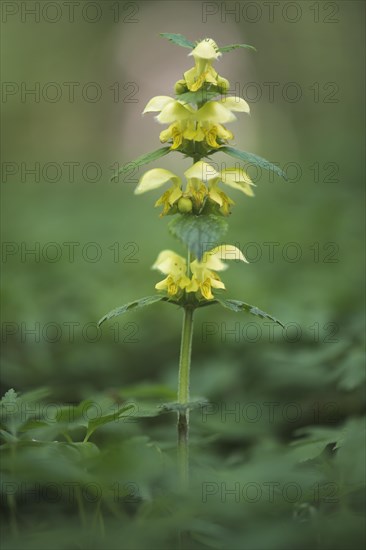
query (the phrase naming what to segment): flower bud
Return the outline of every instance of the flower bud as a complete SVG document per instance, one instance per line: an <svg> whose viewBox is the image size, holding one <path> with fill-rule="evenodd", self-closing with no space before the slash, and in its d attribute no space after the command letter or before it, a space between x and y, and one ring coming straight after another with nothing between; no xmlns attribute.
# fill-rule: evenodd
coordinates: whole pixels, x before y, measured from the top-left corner
<svg viewBox="0 0 366 550"><path fill-rule="evenodd" d="M187 91L187 88L186 81L182 79L180 80L178 80L175 84L175 93L178 95L183 93Z"/></svg>
<svg viewBox="0 0 366 550"><path fill-rule="evenodd" d="M219 76L217 80L217 85L220 90L224 93L228 91L230 87L230 84L228 80L224 78Z"/></svg>
<svg viewBox="0 0 366 550"><path fill-rule="evenodd" d="M178 202L178 209L180 213L189 213L192 211L192 207L193 207L191 199L183 197L181 197Z"/></svg>

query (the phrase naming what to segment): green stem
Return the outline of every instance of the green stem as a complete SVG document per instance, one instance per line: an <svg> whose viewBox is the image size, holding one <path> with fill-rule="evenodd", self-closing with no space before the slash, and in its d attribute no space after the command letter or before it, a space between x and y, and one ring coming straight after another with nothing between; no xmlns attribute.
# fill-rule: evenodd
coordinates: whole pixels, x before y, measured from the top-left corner
<svg viewBox="0 0 366 550"><path fill-rule="evenodd" d="M10 512L10 526L12 535L16 538L19 536L17 517L17 513L16 508L17 508L16 499L14 494L9 494L7 500ZM11 443L10 451L12 459L11 464L11 469L12 477L15 478L15 468L14 464L16 463L16 448L14 443Z"/></svg>
<svg viewBox="0 0 366 550"><path fill-rule="evenodd" d="M189 402L190 369L193 327L193 318L194 308L187 306L184 309L180 355L178 389L178 402L180 405L187 406ZM177 426L178 432L178 464L179 472L182 488L187 488L189 475L189 410L188 407L178 412L178 422Z"/></svg>

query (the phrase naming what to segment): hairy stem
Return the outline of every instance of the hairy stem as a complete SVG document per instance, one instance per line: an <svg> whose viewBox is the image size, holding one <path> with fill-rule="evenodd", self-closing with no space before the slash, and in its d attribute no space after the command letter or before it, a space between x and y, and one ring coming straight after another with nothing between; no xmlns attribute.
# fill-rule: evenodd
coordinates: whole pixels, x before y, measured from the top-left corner
<svg viewBox="0 0 366 550"><path fill-rule="evenodd" d="M188 484L189 472L189 411L188 407L189 399L190 370L193 326L193 316L194 308L187 306L184 309L184 313L180 354L179 372L178 389L178 403L188 408L182 407L178 414L178 421L177 425L178 433L178 464L179 472L182 488L186 488Z"/></svg>

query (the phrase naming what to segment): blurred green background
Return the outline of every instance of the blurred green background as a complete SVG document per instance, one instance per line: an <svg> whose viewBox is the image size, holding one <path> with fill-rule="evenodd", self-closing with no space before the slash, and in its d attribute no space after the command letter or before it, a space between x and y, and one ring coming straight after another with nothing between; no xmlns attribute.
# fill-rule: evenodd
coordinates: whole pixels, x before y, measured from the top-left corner
<svg viewBox="0 0 366 550"><path fill-rule="evenodd" d="M279 417L273 425L263 415L262 422L241 424L221 422L217 413L207 425L198 419L192 428L192 438L216 437L215 442L198 452L198 464L236 464L247 448L249 437L261 441L263 472L270 468L283 459L276 446L301 426L323 424L332 428L359 416L364 409L363 382L363 291L364 105L364 5L358 1L273 3L245 2L75 2L73 22L65 3L40 3L39 22L17 2L3 3L2 46L2 217L3 229L2 394L11 387L22 393L46 385L57 402L74 403L96 394L121 395L130 386L161 384L173 395L176 387L181 315L175 308L162 303L104 326L98 333L93 325L108 310L153 292L160 275L150 269L160 250L170 247L183 254L183 247L168 234L167 223L152 206L160 191L136 197L132 192L144 169L134 170L123 180L109 181L116 167L158 147L161 128L152 116L140 114L153 95L173 95L173 85L192 64L187 51L159 37L160 32L181 33L193 41L212 36L219 45L242 42L256 46L258 53L238 49L221 57L216 68L251 105L251 116L242 115L231 125L236 147L262 156L288 170L289 182L259 174L255 199L233 192L234 208L226 241L240 246L252 263L242 266L232 264L224 276L227 297L241 299L274 314L288 327L285 333L253 318L210 307L197 313L193 346L192 393L223 404L279 402ZM289 533L283 517L273 524L270 510L266 509L255 527L271 526L267 533L250 532L246 548L294 548L297 528ZM174 418L167 415L134 429L166 444L174 440ZM172 154L145 168L164 167L181 174L190 162ZM355 533L354 520L346 515L344 532L338 527L331 543L342 549L350 532ZM288 403L295 403L301 412L293 423L280 414ZM240 523L240 513L227 510L226 527L232 534ZM242 538L233 535L228 548L240 547ZM149 531L156 548L164 542ZM146 547L131 538L129 547ZM275 448L264 443L278 436ZM356 548L361 535L356 531L353 543ZM236 16L226 12L235 6ZM317 540L321 549L329 543Z"/></svg>

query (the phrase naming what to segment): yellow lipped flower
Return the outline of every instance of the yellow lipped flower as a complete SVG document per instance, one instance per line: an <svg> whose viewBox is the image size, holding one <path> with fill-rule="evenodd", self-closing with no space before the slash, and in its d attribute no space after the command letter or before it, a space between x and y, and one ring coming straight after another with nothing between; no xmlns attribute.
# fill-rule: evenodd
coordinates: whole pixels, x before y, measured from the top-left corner
<svg viewBox="0 0 366 550"><path fill-rule="evenodd" d="M172 297L178 295L189 285L190 281L186 274L186 260L171 250L163 250L159 255L152 268L158 270L165 275L167 275L167 277L155 285L156 290L163 290L167 291L168 295Z"/></svg>
<svg viewBox="0 0 366 550"><path fill-rule="evenodd" d="M218 45L211 39L207 38L199 42L189 55L194 57L195 63L195 67L189 70L184 73L184 80L188 89L194 92L200 89L204 83L219 85L221 78L212 66L212 62L222 55L218 50Z"/></svg>
<svg viewBox="0 0 366 550"><path fill-rule="evenodd" d="M249 113L250 109L246 101L241 98L232 97L224 98L218 101L210 101L206 103L199 109L195 109L190 105L183 102L167 96L156 96L149 101L142 114L149 112L161 112L156 118L159 123L163 124L168 123L169 127L160 133L160 141L164 143L168 141L172 140L172 144L171 149L177 149L182 145L183 139L200 142L205 141L211 149L220 147L220 143L216 142L218 138L223 141L233 139L233 134L226 129L222 124L236 120L233 111Z"/></svg>
<svg viewBox="0 0 366 550"><path fill-rule="evenodd" d="M215 41L209 38L205 38L204 40L200 41L192 51L188 55L193 57L198 60L209 61L217 60L222 54L218 51L219 49Z"/></svg>
<svg viewBox="0 0 366 550"><path fill-rule="evenodd" d="M162 215L165 215L170 209L183 195L180 178L170 171L165 169L157 168L145 173L140 180L134 192L136 194L140 194L159 188L169 181L172 181L173 186L169 189L156 201L155 206L163 205L163 210Z"/></svg>
<svg viewBox="0 0 366 550"><path fill-rule="evenodd" d="M221 245L209 251L204 254L201 263L197 259L190 263L190 267L192 274L192 278L190 284L186 287L186 292L199 292L205 300L213 300L212 288L217 289L225 289L226 287L215 271L224 271L228 266L221 260L234 260L248 262L239 249L232 245Z"/></svg>
<svg viewBox="0 0 366 550"><path fill-rule="evenodd" d="M195 180L203 182L207 185L207 194L210 199L219 205L221 212L225 215L230 214L230 206L235 203L217 185L221 182L228 186L238 190L249 196L254 196L252 188L254 184L247 173L242 169L238 167L227 168L217 172L214 167L207 163L199 160L184 173L188 180Z"/></svg>

